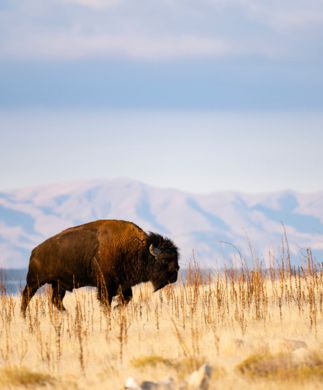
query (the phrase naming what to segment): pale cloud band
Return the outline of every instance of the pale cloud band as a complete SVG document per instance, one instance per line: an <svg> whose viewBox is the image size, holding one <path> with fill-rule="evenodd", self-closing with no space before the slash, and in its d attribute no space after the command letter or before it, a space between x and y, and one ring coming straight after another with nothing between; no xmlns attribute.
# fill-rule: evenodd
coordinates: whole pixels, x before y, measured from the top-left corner
<svg viewBox="0 0 323 390"><path fill-rule="evenodd" d="M277 28L296 28L304 25L323 22L323 0L300 0L296 1L288 0L283 1L279 0L264 1L244 0L202 0L198 2L187 0L179 0L175 2L170 0L168 1L160 1L156 3L157 7L163 5L171 11L183 9L190 9L196 11L207 9L211 10L224 9L232 10L237 9L243 10L250 17ZM100 9L116 7L122 7L126 8L127 1L119 0L60 0L63 2L83 6L94 9ZM137 5L141 7L148 4L146 1L136 1Z"/></svg>
<svg viewBox="0 0 323 390"><path fill-rule="evenodd" d="M0 59L68 59L113 57L149 61L188 58L213 58L255 56L284 59L305 56L317 55L318 47L322 47L323 23L323 1L319 0L280 1L222 0L202 0L198 2L187 0L172 1L168 0L152 2L145 0L133 2L122 0L49 0L45 2L39 0L21 1L14 2L7 0L0 10Z"/></svg>
<svg viewBox="0 0 323 390"><path fill-rule="evenodd" d="M65 0L66 3L74 4L91 8L98 9L108 8L116 6L121 3L120 2L119 0Z"/></svg>
<svg viewBox="0 0 323 390"><path fill-rule="evenodd" d="M71 32L49 34L41 36L29 36L2 48L0 56L5 57L21 59L25 58L48 59L53 59L57 58L66 59L77 59L99 57L110 57L151 60L149 61L176 59L186 57L194 58L199 57L223 57L238 51L233 44L219 40L194 36L183 36L171 38L165 38L161 37L153 39L144 36L114 35L104 34L88 35L78 32Z"/></svg>

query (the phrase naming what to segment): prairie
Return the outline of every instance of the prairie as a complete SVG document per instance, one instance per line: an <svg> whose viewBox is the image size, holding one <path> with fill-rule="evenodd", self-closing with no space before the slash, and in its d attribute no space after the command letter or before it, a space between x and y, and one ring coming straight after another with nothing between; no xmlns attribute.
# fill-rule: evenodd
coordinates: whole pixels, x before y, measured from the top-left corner
<svg viewBox="0 0 323 390"><path fill-rule="evenodd" d="M323 267L314 264L309 253L307 266L293 269L287 261L265 271L259 264L252 269L244 267L240 270L229 269L204 275L195 267L191 268L186 278L155 293L149 284L135 286L133 299L125 308L114 302L111 309L104 309L98 303L95 290L83 289L76 290L65 297L64 302L67 312L60 312L51 305L51 291L49 287L32 299L25 320L20 313L20 296L13 296L2 292L0 299L0 388L123 389L127 378L133 377L138 384L146 380L157 381L172 377L174 389L188 389L188 376L206 362L213 370L207 388L240 389L317 389L323 387Z"/></svg>

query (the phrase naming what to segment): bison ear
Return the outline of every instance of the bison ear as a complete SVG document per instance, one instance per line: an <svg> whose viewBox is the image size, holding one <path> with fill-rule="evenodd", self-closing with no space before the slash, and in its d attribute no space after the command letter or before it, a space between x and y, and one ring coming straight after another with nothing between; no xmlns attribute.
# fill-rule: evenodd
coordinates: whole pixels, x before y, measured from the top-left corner
<svg viewBox="0 0 323 390"><path fill-rule="evenodd" d="M149 251L151 254L152 255L157 259L159 255L162 252L159 249L154 247L153 244L150 244L149 249Z"/></svg>

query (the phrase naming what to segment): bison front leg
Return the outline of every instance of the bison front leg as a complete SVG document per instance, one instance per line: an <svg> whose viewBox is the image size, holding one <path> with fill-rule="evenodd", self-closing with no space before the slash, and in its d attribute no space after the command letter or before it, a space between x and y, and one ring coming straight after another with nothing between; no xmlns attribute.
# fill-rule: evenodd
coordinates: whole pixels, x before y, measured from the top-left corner
<svg viewBox="0 0 323 390"><path fill-rule="evenodd" d="M115 307L115 309L118 308L120 308L120 306L126 306L132 298L132 296L133 296L131 287L129 287L119 286L118 293L118 303Z"/></svg>
<svg viewBox="0 0 323 390"><path fill-rule="evenodd" d="M121 293L119 294L121 302L119 302L125 305L128 304L131 299L132 299L133 295L131 287L125 287L127 288L122 287L121 289Z"/></svg>
<svg viewBox="0 0 323 390"><path fill-rule="evenodd" d="M98 289L97 296L100 303L105 306L111 306L111 303L113 298L116 294L117 289L115 288L114 284L110 283L99 283L98 285Z"/></svg>
<svg viewBox="0 0 323 390"><path fill-rule="evenodd" d="M66 310L62 302L65 295L66 291L60 284L59 281L56 281L51 283L52 287L52 302L55 307L61 311L65 311Z"/></svg>

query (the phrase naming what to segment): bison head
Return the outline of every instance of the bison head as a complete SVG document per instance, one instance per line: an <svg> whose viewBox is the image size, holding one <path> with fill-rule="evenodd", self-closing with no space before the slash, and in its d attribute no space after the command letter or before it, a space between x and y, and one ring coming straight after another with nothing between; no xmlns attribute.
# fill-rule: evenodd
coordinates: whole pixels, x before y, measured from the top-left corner
<svg viewBox="0 0 323 390"><path fill-rule="evenodd" d="M178 250L172 241L159 235L150 232L149 246L150 258L150 265L151 265L149 274L150 278L149 279L152 283L154 287L154 291L156 291L168 284L176 282L178 274L179 267L178 260Z"/></svg>

